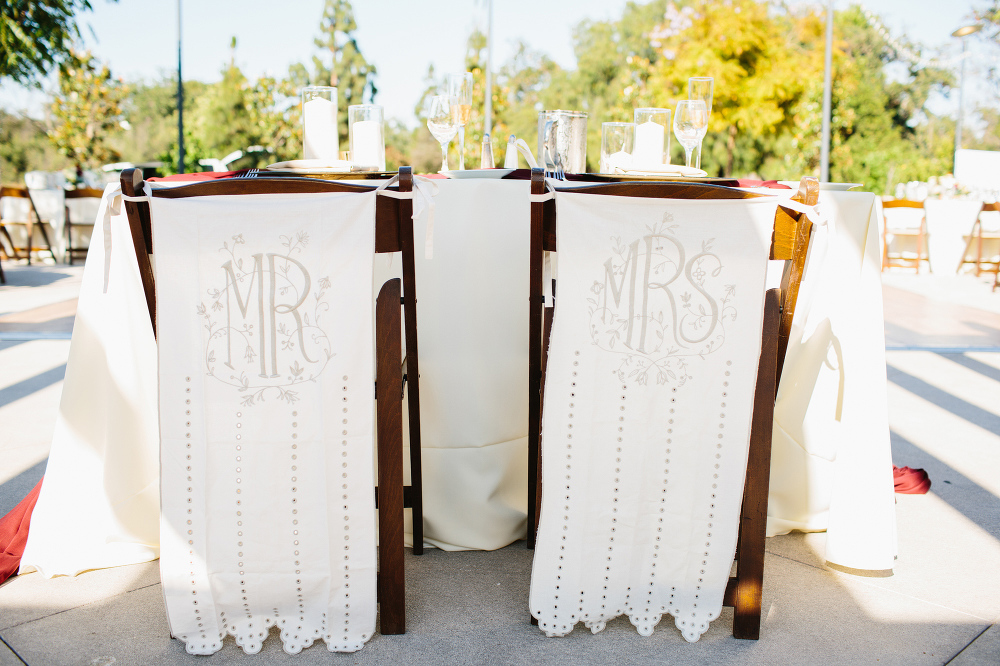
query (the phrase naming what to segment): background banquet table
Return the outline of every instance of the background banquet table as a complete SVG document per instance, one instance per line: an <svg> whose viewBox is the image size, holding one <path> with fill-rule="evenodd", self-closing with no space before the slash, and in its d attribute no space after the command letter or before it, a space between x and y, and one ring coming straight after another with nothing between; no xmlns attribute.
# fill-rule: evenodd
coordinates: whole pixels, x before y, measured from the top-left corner
<svg viewBox="0 0 1000 666"><path fill-rule="evenodd" d="M982 201L958 199L927 199L924 203L929 235L928 248L932 265L936 272L947 274L954 272L963 256L966 244L965 236L969 234L982 206Z"/></svg>
<svg viewBox="0 0 1000 666"><path fill-rule="evenodd" d="M529 184L525 180L437 180L432 259L418 252L416 264L421 376L421 420L426 544L450 550L498 548L524 537L527 496L527 413ZM777 402L769 511L769 535L795 530L828 530L826 559L845 567L890 570L895 553L895 526L887 412L877 203L872 193L822 192L819 202L832 221L811 249ZM155 559L158 555L158 445L156 399L156 352L125 215L116 185L107 187L86 264L60 410L46 474L20 569L50 576ZM377 257L375 283L399 274L401 261ZM415 223L415 237L424 238L424 216ZM105 220L112 231L109 245L102 228Z"/></svg>

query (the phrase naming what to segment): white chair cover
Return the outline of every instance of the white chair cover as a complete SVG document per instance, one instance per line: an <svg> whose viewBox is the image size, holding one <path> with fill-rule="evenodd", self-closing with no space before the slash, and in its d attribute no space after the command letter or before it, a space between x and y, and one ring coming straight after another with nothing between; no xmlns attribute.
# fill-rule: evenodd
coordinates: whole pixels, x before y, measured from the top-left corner
<svg viewBox="0 0 1000 666"><path fill-rule="evenodd" d="M151 205L156 278L161 450L161 577L171 631L195 655L219 651L226 632L249 654L259 651L271 625L280 626L284 651L295 654L321 637L330 651L358 651L375 631L377 565L374 496L374 344L372 281L374 246L375 193L152 198Z"/></svg>
<svg viewBox="0 0 1000 666"><path fill-rule="evenodd" d="M596 634L613 617L626 613L642 635L650 635L664 612L672 614L685 639L696 641L720 611L736 547L760 344L766 267L776 205L773 199L706 201L648 199L557 193L558 254L556 307L548 355L543 422L543 497L530 589L530 611L547 635L566 635L581 620Z"/></svg>

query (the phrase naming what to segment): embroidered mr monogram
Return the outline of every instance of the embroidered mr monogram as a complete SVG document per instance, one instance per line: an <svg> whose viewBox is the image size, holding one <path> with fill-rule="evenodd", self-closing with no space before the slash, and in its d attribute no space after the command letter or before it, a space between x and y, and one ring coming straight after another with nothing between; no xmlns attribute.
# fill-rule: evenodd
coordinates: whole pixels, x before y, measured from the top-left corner
<svg viewBox="0 0 1000 666"><path fill-rule="evenodd" d="M619 237L613 237L613 254L603 263L602 279L594 281L589 298L590 332L592 343L601 349L623 357L615 372L622 381L631 380L644 385L653 378L657 384L673 383L680 386L688 379L688 359L695 356L702 357L724 346L726 335L725 324L736 320L735 285L721 283L724 262L713 250L713 238L704 239L693 254L678 237L671 213L665 213L662 223L647 227L647 233L626 243Z"/></svg>
<svg viewBox="0 0 1000 666"><path fill-rule="evenodd" d="M242 234L234 236L219 249L224 256L219 268L219 276L225 286L207 289L210 304L200 303L197 310L209 332L205 358L207 373L225 383L235 386L243 394L242 403L249 406L263 399L268 389L275 389L280 399L290 402L297 400L297 392L287 388L300 382L316 380L333 354L329 338L320 324L321 314L330 308L324 296L332 284L327 277L322 277L314 283L308 269L295 255L301 255L310 240L304 231L293 236L279 236L279 246L272 251L262 248L247 249Z"/></svg>

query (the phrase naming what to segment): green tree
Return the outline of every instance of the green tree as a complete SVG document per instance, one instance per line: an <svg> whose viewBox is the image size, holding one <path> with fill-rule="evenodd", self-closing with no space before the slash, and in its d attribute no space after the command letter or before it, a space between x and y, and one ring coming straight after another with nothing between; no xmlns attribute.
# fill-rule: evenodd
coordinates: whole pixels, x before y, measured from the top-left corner
<svg viewBox="0 0 1000 666"><path fill-rule="evenodd" d="M62 61L70 57L74 40L80 36L74 14L92 9L90 0L5 0L0 5L0 78L8 77L22 85L32 84L47 74Z"/></svg>
<svg viewBox="0 0 1000 666"><path fill-rule="evenodd" d="M65 157L59 153L48 138L44 122L39 120L13 114L0 110L0 175L3 183L13 184L22 182L24 174L28 171L39 169L48 170L58 170L71 166Z"/></svg>
<svg viewBox="0 0 1000 666"><path fill-rule="evenodd" d="M59 65L59 91L50 106L54 123L49 135L58 150L79 167L97 167L105 163L118 161L119 155L113 144L112 138L122 131L121 124L123 118L122 103L128 93L128 87L113 78L107 65L98 63L89 52L82 53L74 51Z"/></svg>
<svg viewBox="0 0 1000 666"><path fill-rule="evenodd" d="M357 28L351 4L348 0L326 0L320 26L321 35L314 40L317 47L329 51L329 58L313 56L313 71L311 75L303 64L295 64L290 71L289 80L297 87L309 85L335 86L338 90L338 125L340 129L340 146L346 147L348 140L347 110L349 105L372 103L377 93L375 83L376 69L360 52L354 33Z"/></svg>

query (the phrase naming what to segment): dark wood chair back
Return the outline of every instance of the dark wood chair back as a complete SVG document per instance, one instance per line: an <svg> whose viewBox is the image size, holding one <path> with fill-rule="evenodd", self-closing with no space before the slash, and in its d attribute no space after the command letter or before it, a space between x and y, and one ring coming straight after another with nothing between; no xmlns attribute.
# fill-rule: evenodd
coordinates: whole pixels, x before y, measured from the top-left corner
<svg viewBox="0 0 1000 666"><path fill-rule="evenodd" d="M380 630L382 634L405 634L405 614L403 552L403 508L411 508L413 521L413 553L419 556L423 551L423 530L419 408L419 363L417 345L416 301L412 201L379 196L376 204L375 253L401 252L403 265L402 296L399 280L391 280L383 286L376 303L376 374L378 485L375 489L379 520L379 574ZM269 194L281 193L372 192L376 186L303 178L263 177L259 178L221 179L152 190L152 197L172 199L205 196ZM153 253L150 211L148 202L125 200L125 206L151 324L156 335L156 303L153 272L150 257ZM411 484L403 486L401 391L404 382L407 390ZM142 196L144 185L141 170L128 168L121 175L122 193L130 197ZM403 376L400 352L400 303L404 313L407 375ZM412 169L403 166L399 173L398 192L412 191Z"/></svg>
<svg viewBox="0 0 1000 666"><path fill-rule="evenodd" d="M737 573L729 579L723 603L735 609L733 634L738 638L758 639L760 629L761 600L774 402L811 235L812 224L804 215L779 206L776 214L769 258L786 262L780 289L772 289L766 294L761 348L750 437L749 452L736 561ZM543 303L543 252L557 250L555 200L531 203L531 228L529 294L529 344L528 523L527 546L533 549L540 510L541 488L541 461L540 438L548 341L551 330L553 311ZM647 182L610 183L565 189L569 192L652 198L685 199L748 199L765 195L708 184L684 182ZM807 205L816 205L819 194L819 184L815 178L803 178L793 199ZM532 175L532 194L543 194L546 188L542 170L533 170Z"/></svg>

